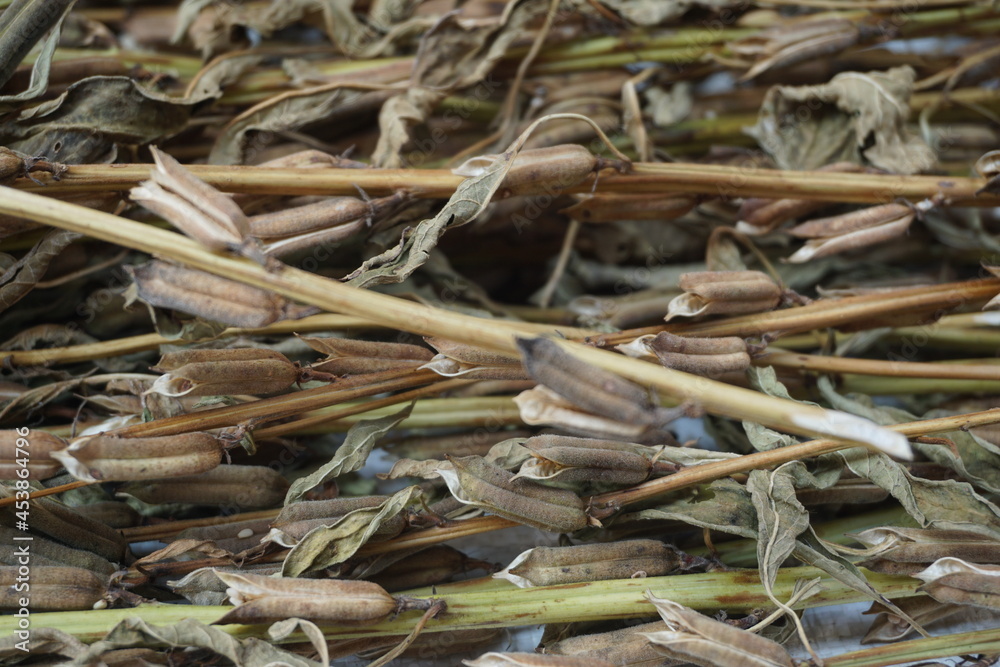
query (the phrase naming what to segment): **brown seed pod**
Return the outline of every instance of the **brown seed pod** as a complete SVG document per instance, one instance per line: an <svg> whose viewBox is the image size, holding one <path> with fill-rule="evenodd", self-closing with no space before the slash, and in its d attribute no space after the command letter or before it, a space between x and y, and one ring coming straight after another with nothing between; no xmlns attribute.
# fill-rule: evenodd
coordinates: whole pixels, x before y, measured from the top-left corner
<svg viewBox="0 0 1000 667"><path fill-rule="evenodd" d="M623 168L620 162L596 157L589 150L577 144L563 144L549 147L523 150L516 156L499 189L504 196L541 194L553 192L578 185L586 180L588 176L606 167ZM472 158L453 170L454 174L470 177L478 176L497 159L500 155L485 155Z"/></svg>
<svg viewBox="0 0 1000 667"><path fill-rule="evenodd" d="M491 652L483 655L474 660L463 660L463 664L469 667L614 667L614 664L603 660L586 657L538 654L534 653L509 653Z"/></svg>
<svg viewBox="0 0 1000 667"><path fill-rule="evenodd" d="M372 624L386 619L401 609L401 604L381 587L371 582L352 580L280 578L216 571L216 576L226 584L230 601L237 606L214 624L253 624L272 623L294 617L313 621L352 626Z"/></svg>
<svg viewBox="0 0 1000 667"><path fill-rule="evenodd" d="M91 552L63 545L39 535L33 535L30 544L31 567L40 566L67 567L86 569L103 577L110 577L118 568L109 561ZM0 564L10 566L19 566L20 555L18 536L23 536L22 532L10 527L0 526L0 540L9 547L0 550Z"/></svg>
<svg viewBox="0 0 1000 667"><path fill-rule="evenodd" d="M365 497L341 498L316 501L302 501L285 506L271 524L272 530L267 539L288 547L293 546L308 533L318 527L332 525L348 513L361 509L377 507L390 498L387 496L369 496ZM401 514L386 519L372 537L372 541L390 539L404 530L407 524L405 517Z"/></svg>
<svg viewBox="0 0 1000 667"><path fill-rule="evenodd" d="M272 350L260 348L239 348L235 349L193 350L165 354L151 370L166 373L155 381L149 391L169 396L200 396L246 394L261 395L275 393L289 388L299 377L299 368L281 354Z"/></svg>
<svg viewBox="0 0 1000 667"><path fill-rule="evenodd" d="M38 430L31 431L29 435L22 435L16 430L0 430L0 479L8 480L25 479L46 479L55 475L62 469L62 464L52 457L52 453L67 446L66 440L47 432ZM26 470L27 477L22 477L22 470Z"/></svg>
<svg viewBox="0 0 1000 667"><path fill-rule="evenodd" d="M757 271L708 271L682 274L678 285L686 292L672 300L664 319L668 321L677 316L693 316L713 314L737 314L761 312L775 308L781 302L782 290L768 275Z"/></svg>
<svg viewBox="0 0 1000 667"><path fill-rule="evenodd" d="M476 456L449 458L454 467L454 471L441 469L440 474L445 479L456 498L512 520L544 530L559 532L571 532L587 527L588 521L582 500L574 494L568 491L546 487L524 479L515 479L513 474Z"/></svg>
<svg viewBox="0 0 1000 667"><path fill-rule="evenodd" d="M311 370L338 375L349 375L371 373L386 370L421 366L431 360L434 355L428 348L415 345L350 339L333 337L325 338L301 337L312 349L327 355L326 359L311 364Z"/></svg>
<svg viewBox="0 0 1000 667"><path fill-rule="evenodd" d="M449 581L457 575L479 569L494 570L492 564L470 558L460 551L447 545L436 545L403 558L368 578L391 592L425 587Z"/></svg>
<svg viewBox="0 0 1000 667"><path fill-rule="evenodd" d="M590 581L632 578L638 576L662 576L675 570L683 564L676 550L656 540L640 539L565 547L537 547L526 551L515 558L507 568L492 576L508 580L520 587L545 586Z"/></svg>
<svg viewBox="0 0 1000 667"><path fill-rule="evenodd" d="M78 505L73 508L82 515L116 529L126 528L139 525L142 521L142 516L125 502L115 501L103 501L84 505Z"/></svg>
<svg viewBox="0 0 1000 667"><path fill-rule="evenodd" d="M54 541L67 546L91 552L113 563L124 563L128 555L128 543L119 531L86 517L72 509L50 498L38 498L31 501L30 529L33 534L45 536ZM15 525L17 504L0 507L0 520L5 525ZM15 489L0 485L0 497L15 497Z"/></svg>
<svg viewBox="0 0 1000 667"><path fill-rule="evenodd" d="M630 194L597 193L589 195L577 195L577 203L558 212L582 222L595 223L616 223L622 220L673 220L681 217L691 211L699 203L699 197L690 195Z"/></svg>
<svg viewBox="0 0 1000 667"><path fill-rule="evenodd" d="M126 267L136 284L136 295L151 306L178 310L235 327L259 328L283 319L297 319L316 312L316 308L296 305L272 292L233 281L201 271L180 267L160 261L152 261L138 267Z"/></svg>
<svg viewBox="0 0 1000 667"><path fill-rule="evenodd" d="M238 508L260 508L277 506L281 504L289 487L288 481L273 469L263 466L239 465L223 465L207 472L196 475L155 480L141 483L128 483L119 490L149 504L176 503L186 503L204 505L232 506Z"/></svg>
<svg viewBox="0 0 1000 667"><path fill-rule="evenodd" d="M71 442L68 448L52 453L74 477L83 481L131 481L198 474L215 468L221 461L223 447L221 441L208 433L196 432L176 435L144 438L129 438L102 434L81 437Z"/></svg>
<svg viewBox="0 0 1000 667"><path fill-rule="evenodd" d="M545 654L576 656L608 661L616 665L646 665L658 667L683 664L679 661L671 661L663 657L642 634L664 630L663 622L658 621L653 623L647 623L609 632L576 636L561 640L544 648Z"/></svg>
<svg viewBox="0 0 1000 667"><path fill-rule="evenodd" d="M522 465L518 476L539 479L556 479L567 482L606 483L628 485L642 482L650 476L654 467L650 456L645 452L646 448L621 442L553 435L540 435L526 440L522 445L533 453L534 459Z"/></svg>
<svg viewBox="0 0 1000 667"><path fill-rule="evenodd" d="M175 539L211 540L219 547L231 553L236 553L257 546L268 532L270 520L265 518L236 521L215 525L188 528L178 533Z"/></svg>
<svg viewBox="0 0 1000 667"><path fill-rule="evenodd" d="M937 601L950 604L969 605L994 610L1000 610L1000 566L969 563L958 558L946 557L938 560L924 570L912 575L925 582L918 590L929 595Z"/></svg>
<svg viewBox="0 0 1000 667"><path fill-rule="evenodd" d="M13 611L26 607L32 612L55 611L76 611L90 609L107 594L107 578L99 576L90 570L74 567L60 567L19 565L0 567L0 610Z"/></svg>

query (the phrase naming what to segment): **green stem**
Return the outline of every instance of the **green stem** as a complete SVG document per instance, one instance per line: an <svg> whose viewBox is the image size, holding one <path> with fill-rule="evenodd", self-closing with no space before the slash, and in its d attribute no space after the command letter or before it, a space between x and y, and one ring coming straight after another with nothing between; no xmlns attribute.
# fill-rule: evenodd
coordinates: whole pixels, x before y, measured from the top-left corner
<svg viewBox="0 0 1000 667"><path fill-rule="evenodd" d="M755 608L772 606L755 570L602 581L567 585L519 589L510 584L506 589L438 595L448 603L448 610L427 624L425 633L470 629L635 618L655 616L654 608L645 597L646 591L696 609L712 610L723 609L746 612ZM111 627L125 618L138 617L152 624L169 625L189 617L204 623L215 622L231 608L219 606L149 605L132 609L42 613L32 614L32 627L55 627L86 642L93 642L104 636ZM800 605L814 607L858 602L869 598L811 567L780 569L773 590L778 599L788 599L797 580L821 577L822 591ZM327 626L324 631L327 638L341 638L406 635L417 617L413 614L404 615L364 628ZM867 573L869 582L889 599L914 596L918 582L910 577ZM266 637L266 626L227 625L224 630L238 637ZM0 617L0 636L11 635L17 627L17 619L12 616ZM292 636L284 641L302 641L302 637Z"/></svg>
<svg viewBox="0 0 1000 667"><path fill-rule="evenodd" d="M847 653L823 659L826 667L880 667L961 655L980 654L995 655L1000 652L1000 628L984 630L926 638L891 644Z"/></svg>

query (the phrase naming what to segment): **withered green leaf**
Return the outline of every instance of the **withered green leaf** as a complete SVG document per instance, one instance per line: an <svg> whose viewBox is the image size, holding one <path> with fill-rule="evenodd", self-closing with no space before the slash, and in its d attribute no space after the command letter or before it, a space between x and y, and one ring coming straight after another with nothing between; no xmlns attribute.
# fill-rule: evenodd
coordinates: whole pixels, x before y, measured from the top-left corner
<svg viewBox="0 0 1000 667"><path fill-rule="evenodd" d="M116 158L118 145L146 144L176 134L186 127L195 103L175 99L146 89L129 77L92 76L74 83L60 97L23 111L0 125L0 144L29 155L44 155L50 160L69 164L111 162Z"/></svg>
<svg viewBox="0 0 1000 667"><path fill-rule="evenodd" d="M757 516L750 495L743 485L729 478L725 478L697 487L692 491L679 492L670 502L661 504L654 508L646 509L624 515L621 520L636 519L658 519L679 521L700 527L748 538L757 538Z"/></svg>
<svg viewBox="0 0 1000 667"><path fill-rule="evenodd" d="M301 500L304 494L317 486L346 473L361 469L378 440L410 415L413 407L412 403L404 409L381 418L360 420L350 428L343 443L331 460L312 473L293 482L284 501L285 506Z"/></svg>
<svg viewBox="0 0 1000 667"><path fill-rule="evenodd" d="M30 83L27 89L17 94L0 96L0 107L34 99L47 89L51 61L59 40L63 21L76 0L18 0L9 4L0 17L0 87L8 82L18 66L35 45L41 42L38 55L32 67Z"/></svg>
<svg viewBox="0 0 1000 667"><path fill-rule="evenodd" d="M9 308L31 291L44 275L51 261L68 246L82 236L76 233L57 229L49 232L27 253L0 276L0 312Z"/></svg>
<svg viewBox="0 0 1000 667"><path fill-rule="evenodd" d="M934 153L918 136L912 135L906 127L910 99L916 74L909 66L893 68L884 72L844 72L835 76L829 83L815 86L775 86L769 90L761 107L757 124L748 131L783 169L815 169L834 162L845 161L870 165L896 173L911 174L930 169L935 163ZM800 120L799 110L806 110L805 120Z"/></svg>
<svg viewBox="0 0 1000 667"><path fill-rule="evenodd" d="M384 522L398 515L422 493L419 487L411 486L396 493L380 506L360 509L350 513L328 526L321 526L307 533L284 559L281 576L295 577L341 563L349 558L370 539Z"/></svg>
<svg viewBox="0 0 1000 667"><path fill-rule="evenodd" d="M87 652L79 656L70 664L81 667L95 663L106 651L122 648L152 646L166 646L181 649L192 647L207 649L228 659L237 667L254 667L258 665L279 663L296 667L322 667L320 663L302 657L279 648L267 641L255 638L238 639L219 628L206 625L192 619L186 619L172 626L158 626L152 625L137 617L131 617L120 622L101 639L91 645Z"/></svg>

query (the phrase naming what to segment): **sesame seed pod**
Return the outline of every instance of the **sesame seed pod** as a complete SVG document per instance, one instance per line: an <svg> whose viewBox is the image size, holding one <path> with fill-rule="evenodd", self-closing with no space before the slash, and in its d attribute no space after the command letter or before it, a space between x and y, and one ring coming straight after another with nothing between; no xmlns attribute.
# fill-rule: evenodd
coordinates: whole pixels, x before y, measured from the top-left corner
<svg viewBox="0 0 1000 667"><path fill-rule="evenodd" d="M865 636L860 640L860 644L896 642L917 631L909 621L881 604L874 601L870 608L862 614L877 614ZM941 603L927 596L921 595L913 597L895 600L893 604L910 618L925 627L934 621L939 621L964 611L963 606Z"/></svg>
<svg viewBox="0 0 1000 667"><path fill-rule="evenodd" d="M912 575L926 582L917 590L929 595L937 601L950 604L968 605L1000 611L1000 566L969 563L955 557L946 557L938 560L924 570Z"/></svg>
<svg viewBox="0 0 1000 667"><path fill-rule="evenodd" d="M260 328L281 319L296 319L315 312L315 308L298 306L272 292L216 276L202 271L175 266L161 261L152 261L138 267L129 267L128 271L135 281L137 296L151 306L179 310L211 320L242 328Z"/></svg>
<svg viewBox="0 0 1000 667"><path fill-rule="evenodd" d="M980 176L984 178L991 179L1000 175L1000 150L991 150L980 157L975 164L975 169Z"/></svg>
<svg viewBox="0 0 1000 667"><path fill-rule="evenodd" d="M453 341L439 337L425 337L426 342L434 348L441 354L449 358L466 364L482 366L521 365L521 359L515 355L496 352L475 346Z"/></svg>
<svg viewBox="0 0 1000 667"><path fill-rule="evenodd" d="M523 354L525 367L531 378L588 412L623 422L645 424L649 423L656 411L650 401L647 390L614 374L581 361L562 350L554 342L541 338L531 339L518 339L517 343Z"/></svg>
<svg viewBox="0 0 1000 667"><path fill-rule="evenodd" d="M676 551L663 543L655 540L641 539L565 547L537 547L523 552L503 571L492 576L505 579L521 587L543 586L601 580L626 579L638 576L661 576L676 570L682 563Z"/></svg>
<svg viewBox="0 0 1000 667"><path fill-rule="evenodd" d="M237 349L200 350L166 354L152 370L166 373L155 381L149 391L169 396L195 396L249 394L272 394L289 388L299 377L299 368L277 351L259 348L241 348Z"/></svg>
<svg viewBox="0 0 1000 667"><path fill-rule="evenodd" d="M73 567L54 567L33 565L30 569L30 596L18 591L18 581L24 582L26 566L0 567L0 610L11 611L22 608L21 600L27 596L29 600L27 607L32 612L55 611L75 611L92 609L96 603L103 599L107 592L107 578L99 576L90 570Z"/></svg>
<svg viewBox="0 0 1000 667"><path fill-rule="evenodd" d="M447 545L436 545L401 559L369 578L390 592L425 587L449 581L456 575L484 567L492 571L491 564L471 559L462 552Z"/></svg>
<svg viewBox="0 0 1000 667"><path fill-rule="evenodd" d="M541 194L572 187L581 183L591 174L607 166L622 167L618 160L607 160L596 157L588 150L579 144L561 144L542 148L522 150L515 158L499 188L504 196ZM485 155L472 158L452 171L458 175L473 177L478 175L501 156L497 155Z"/></svg>
<svg viewBox="0 0 1000 667"><path fill-rule="evenodd" d="M720 271L718 272L700 272L683 274L679 281L679 287L708 301L752 300L750 301L773 299L775 306L781 297L781 289L771 278L762 272L752 271Z"/></svg>
<svg viewBox="0 0 1000 667"><path fill-rule="evenodd" d="M668 631L651 633L644 635L670 658L685 660L700 665L721 665L738 664L750 667L793 667L793 662L787 651L776 642L716 620L669 600L655 598L647 593L668 627Z"/></svg>
<svg viewBox="0 0 1000 667"><path fill-rule="evenodd" d="M34 430L26 437L13 430L0 430L0 479L9 480L23 479L18 472L27 468L28 479L42 480L55 476L62 468L62 464L52 457L52 452L66 447L66 441L59 437L44 431ZM20 462L26 462L26 466L22 466Z"/></svg>
<svg viewBox="0 0 1000 667"><path fill-rule="evenodd" d="M66 449L52 453L75 478L85 481L130 481L198 474L215 468L221 461L223 447L220 441L209 433L197 432L176 435L144 438L128 438L101 434L75 439Z"/></svg>
<svg viewBox="0 0 1000 667"><path fill-rule="evenodd" d="M537 528L557 532L571 532L582 529L589 524L582 500L571 492L543 486L525 479L515 479L513 474L489 463L481 457L448 458L454 466L458 484L467 501L506 518Z"/></svg>
<svg viewBox="0 0 1000 667"><path fill-rule="evenodd" d="M167 153L151 146L151 152L157 167L152 172L153 181L197 204L198 210L216 224L216 233L222 232L228 234L234 242L239 243L247 234L250 228L242 210L229 195L223 193L197 177Z"/></svg>
<svg viewBox="0 0 1000 667"><path fill-rule="evenodd" d="M653 632L663 630L663 623L658 621L603 633L582 635L561 640L544 648L544 653L556 655L570 655L609 661L616 665L639 665L651 667L662 667L685 664L680 661L674 661L663 657L648 641L641 633Z"/></svg>
<svg viewBox="0 0 1000 667"><path fill-rule="evenodd" d="M381 587L371 582L353 580L280 578L216 571L216 575L227 585L227 593L235 608L214 624L252 624L271 623L294 617L342 625L365 625L379 622L397 612L402 605Z"/></svg>
<svg viewBox="0 0 1000 667"><path fill-rule="evenodd" d="M370 357L401 360L428 361L434 356L432 352L424 347L417 345L362 340L334 337L310 337L300 336L301 340L308 344L311 348L332 358L341 357Z"/></svg>
<svg viewBox="0 0 1000 667"><path fill-rule="evenodd" d="M367 220L361 219L349 223L345 223L338 226L268 242L264 247L264 255L268 257L282 258L300 252L326 246L334 246L354 236L368 228Z"/></svg>
<svg viewBox="0 0 1000 667"><path fill-rule="evenodd" d="M371 210L368 203L356 197L338 196L309 204L282 209L274 212L252 216L249 220L251 234L259 238L267 239L280 238L305 234L350 222L368 216Z"/></svg>
<svg viewBox="0 0 1000 667"><path fill-rule="evenodd" d="M611 441L551 435L544 435L531 438L524 442L523 446L528 449L537 457L551 463L556 468L579 468L581 473L595 477L600 476L601 472L616 473L628 480L638 479L635 483L645 480L651 472L651 463L650 458L626 443Z"/></svg>
<svg viewBox="0 0 1000 667"><path fill-rule="evenodd" d="M38 535L34 535L31 544L31 561L33 566L52 566L82 568L109 578L118 568L113 563L92 552L67 546ZM16 537L24 534L22 532L6 526L0 526L0 539L6 545L17 545ZM0 564L11 566L19 565L16 548L0 549Z"/></svg>
<svg viewBox="0 0 1000 667"><path fill-rule="evenodd" d="M149 504L178 503L230 506L241 508L261 508L281 505L289 486L288 481L277 472L269 467L246 465L223 465L207 472L196 475L154 480L141 483L128 483L119 490Z"/></svg>
<svg viewBox="0 0 1000 667"><path fill-rule="evenodd" d="M704 338L679 336L668 332L660 332L648 341L652 350L690 355L711 355L741 353L746 353L748 348L745 340L735 336L716 338Z"/></svg>
<svg viewBox="0 0 1000 667"><path fill-rule="evenodd" d="M656 355L662 365L668 368L707 377L714 377L729 372L746 370L750 365L751 360L747 352L713 355L701 355L679 354L667 352L657 352Z"/></svg>
<svg viewBox="0 0 1000 667"><path fill-rule="evenodd" d="M88 518L68 507L49 498L37 498L32 501L30 529L33 534L45 536L54 541L67 546L92 552L113 563L123 563L128 555L128 544L121 533L101 523ZM14 504L0 508L0 520L5 525L15 525ZM0 485L0 497L9 497L14 495L14 489Z"/></svg>
<svg viewBox="0 0 1000 667"><path fill-rule="evenodd" d="M577 195L578 202L558 212L582 222L595 223L617 222L623 220L673 220L681 217L691 211L699 201L699 197L688 195L676 195L666 196L659 194L620 194L601 193L590 195Z"/></svg>
<svg viewBox="0 0 1000 667"><path fill-rule="evenodd" d="M293 503L282 508L277 517L270 523L271 527L281 527L299 521L316 519L339 518L350 512L360 509L376 507L388 500L389 496L360 496L311 501L302 501Z"/></svg>
<svg viewBox="0 0 1000 667"><path fill-rule="evenodd" d="M390 359L382 359L366 357L341 357L315 362L309 366L309 370L338 375L360 375L410 367L415 369L428 362L419 361Z"/></svg>
<svg viewBox="0 0 1000 667"><path fill-rule="evenodd" d="M798 238L819 238L836 236L881 225L898 220L904 217L909 217L912 221L913 211L911 207L901 204L888 204L865 208L841 215L817 219L802 223L788 230L789 234Z"/></svg>
<svg viewBox="0 0 1000 667"><path fill-rule="evenodd" d="M102 501L96 503L74 506L76 511L84 516L113 528L118 529L136 526L142 522L142 516L125 502L115 501Z"/></svg>
<svg viewBox="0 0 1000 667"><path fill-rule="evenodd" d="M800 263L850 250L877 244L895 238L904 234L914 219L914 213L910 213L892 221L869 228L862 229L836 236L808 240L805 245L790 256L787 261L791 263Z"/></svg>
<svg viewBox="0 0 1000 667"><path fill-rule="evenodd" d="M463 664L469 667L614 667L614 664L603 660L573 656L550 655L531 653L511 653L489 652L473 660L463 660Z"/></svg>

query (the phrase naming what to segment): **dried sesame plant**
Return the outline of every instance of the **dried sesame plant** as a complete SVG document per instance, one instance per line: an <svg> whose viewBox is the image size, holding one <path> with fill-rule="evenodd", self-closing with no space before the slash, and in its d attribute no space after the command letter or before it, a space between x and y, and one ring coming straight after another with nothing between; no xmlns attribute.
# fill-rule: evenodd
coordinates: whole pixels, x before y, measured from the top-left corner
<svg viewBox="0 0 1000 667"><path fill-rule="evenodd" d="M400 664L499 666L726 665L865 667L931 660L987 665L1000 656L1000 166L999 8L986 0L160 0L0 0L0 602L0 660L5 664ZM810 618L822 607L840 605L852 648L834 645ZM872 604L865 620L849 602Z"/></svg>

